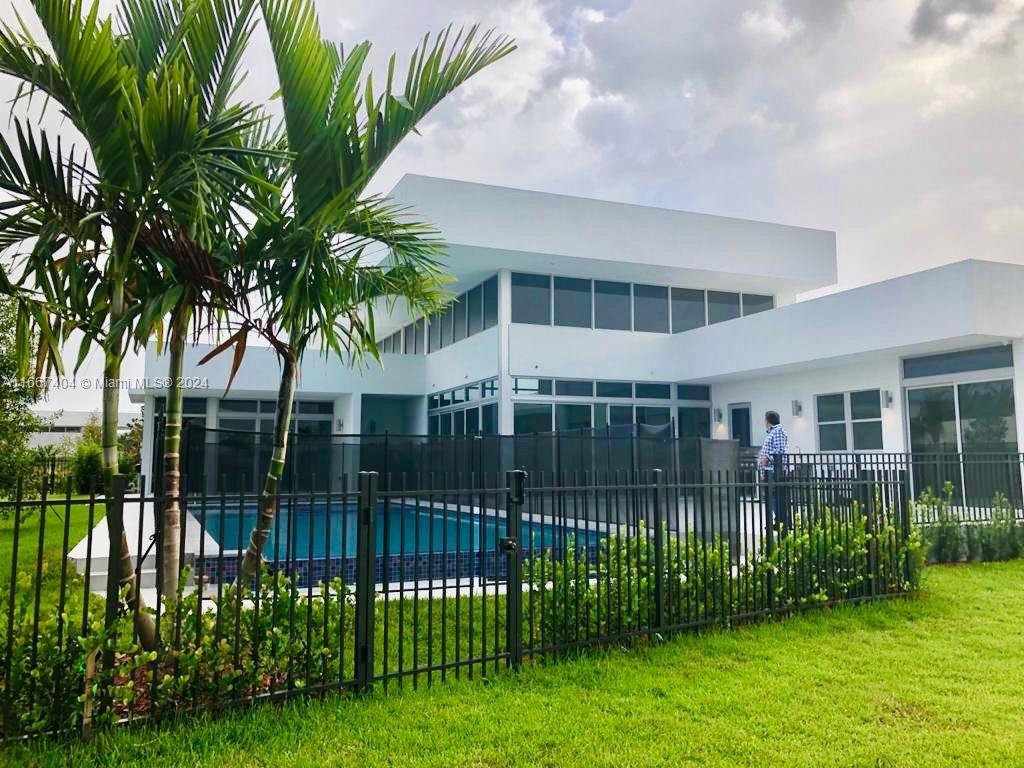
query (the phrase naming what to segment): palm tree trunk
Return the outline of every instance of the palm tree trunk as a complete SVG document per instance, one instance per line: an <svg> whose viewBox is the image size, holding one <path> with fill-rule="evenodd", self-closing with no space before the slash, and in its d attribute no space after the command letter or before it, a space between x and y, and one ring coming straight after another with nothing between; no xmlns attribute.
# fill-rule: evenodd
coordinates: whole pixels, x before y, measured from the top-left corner
<svg viewBox="0 0 1024 768"><path fill-rule="evenodd" d="M118 456L118 433L119 387L122 338L108 339L105 350L102 415L103 464L107 490L114 488L114 478L119 475ZM136 584L134 568L124 526L115 526L114 519L123 520L123 514L106 514L109 546L108 558L115 557L115 547L119 548L121 580L121 589L126 591L128 608L135 614L135 625L140 643L145 650L154 650L157 644L155 626L152 616L144 611L144 604ZM123 315L124 307L123 284L115 283L111 292L110 325L115 325ZM123 500L117 495L107 495L106 505L123 505Z"/></svg>
<svg viewBox="0 0 1024 768"><path fill-rule="evenodd" d="M169 335L169 382L165 420L164 445L164 477L163 492L165 496L161 524L161 593L168 604L172 605L176 601L178 581L180 577L181 501L180 445L182 428L183 392L180 381L182 376L185 341L191 313L188 306L179 306L172 317Z"/></svg>
<svg viewBox="0 0 1024 768"><path fill-rule="evenodd" d="M251 577L256 574L262 561L262 550L269 536L274 521L278 491L285 464L296 380L297 364L295 352L290 346L284 357L276 409L274 443L274 448L259 502L259 512L256 525L251 533L250 542L243 559L240 571L240 576Z"/></svg>

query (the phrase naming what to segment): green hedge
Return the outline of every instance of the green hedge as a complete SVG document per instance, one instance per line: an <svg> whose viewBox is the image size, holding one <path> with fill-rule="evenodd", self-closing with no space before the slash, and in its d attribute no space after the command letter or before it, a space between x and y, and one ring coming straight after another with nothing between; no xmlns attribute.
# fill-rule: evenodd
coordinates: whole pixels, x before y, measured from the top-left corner
<svg viewBox="0 0 1024 768"><path fill-rule="evenodd" d="M1024 556L1024 522L1017 519L1015 510L1003 493L996 493L992 501L990 519L978 521L962 521L953 504L954 488L952 483L947 482L940 494L927 488L914 504L926 510L932 522L923 527L923 537L927 561L938 563L951 563L973 561L1003 561Z"/></svg>

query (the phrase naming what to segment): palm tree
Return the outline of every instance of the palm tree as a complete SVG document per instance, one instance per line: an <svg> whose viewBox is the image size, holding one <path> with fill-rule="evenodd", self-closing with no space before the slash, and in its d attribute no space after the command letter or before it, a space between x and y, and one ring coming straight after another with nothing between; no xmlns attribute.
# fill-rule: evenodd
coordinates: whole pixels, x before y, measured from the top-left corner
<svg viewBox="0 0 1024 768"><path fill-rule="evenodd" d="M88 161L51 155L44 132L37 143L29 130L19 141L20 158L4 143L5 187L16 199L5 207L0 229L7 235L5 247L28 243L17 281L7 281L21 296L21 314L32 319L46 350L38 356L60 367L59 348L71 327L84 332L79 364L94 343L104 351L102 431L104 474L109 489L117 476L117 404L121 363L133 332L169 310L168 304L145 300L146 275L161 229L206 249L217 236L212 199L224 189L239 189L250 148L236 138L262 119L254 106L226 107L233 71L247 35L245 0L133 0L124 4L116 22L100 16L96 0L83 16L82 0L31 0L53 54L34 41L23 28L0 28L0 71L20 80L18 98L38 91L57 104L89 144ZM120 542L121 570L141 641L147 648L156 645L151 619L141 608L125 531L107 514L111 550Z"/></svg>
<svg viewBox="0 0 1024 768"><path fill-rule="evenodd" d="M384 92L375 96L372 76L362 74L370 43L362 42L346 54L343 48L322 39L313 0L260 0L278 74L288 144L293 156L288 168L290 195L282 199L281 231L263 244L266 250L263 284L275 285L269 297L271 340L282 364L274 434L274 446L260 496L260 509L240 571L249 577L257 571L273 523L275 501L285 464L297 370L307 346L315 339L327 353L360 355L367 350L376 355L373 333L373 311L378 302L404 299L412 309L427 312L436 308L440 295L442 242L431 228L404 216L387 198L362 199L366 186L396 146L434 106L466 80L514 50L511 39L475 28L452 35L450 28L432 40L428 35L412 55L403 88L394 87L395 56L390 58ZM365 266L368 245L372 240L389 249L389 258L381 265ZM244 334L226 343L244 344Z"/></svg>

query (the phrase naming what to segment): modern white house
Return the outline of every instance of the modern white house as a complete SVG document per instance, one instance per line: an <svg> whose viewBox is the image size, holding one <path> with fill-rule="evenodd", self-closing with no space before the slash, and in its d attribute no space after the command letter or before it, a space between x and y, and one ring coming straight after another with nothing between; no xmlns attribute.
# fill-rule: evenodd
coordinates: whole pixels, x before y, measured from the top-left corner
<svg viewBox="0 0 1024 768"><path fill-rule="evenodd" d="M1016 452L1023 425L1013 403L1024 395L1024 379L1013 363L1024 358L1024 266L970 259L935 269L802 301L799 294L836 284L836 236L827 231L416 176L405 176L391 194L441 231L449 244L452 301L445 313L425 320L401 309L377 320L383 360L358 366L310 352L302 365L297 395L296 426L299 434L520 434L635 424L670 430L676 435L736 439L744 446L760 444L765 410L779 411L794 451L924 452L974 447ZM253 432L271 429L280 366L270 348L250 347L227 396L228 354L199 367L208 347L189 349L184 372L200 385L186 394L186 416L208 427ZM162 410L162 390L147 389L130 393L145 409L144 467L153 455L154 419ZM145 361L146 379L165 376L167 363L150 348Z"/></svg>

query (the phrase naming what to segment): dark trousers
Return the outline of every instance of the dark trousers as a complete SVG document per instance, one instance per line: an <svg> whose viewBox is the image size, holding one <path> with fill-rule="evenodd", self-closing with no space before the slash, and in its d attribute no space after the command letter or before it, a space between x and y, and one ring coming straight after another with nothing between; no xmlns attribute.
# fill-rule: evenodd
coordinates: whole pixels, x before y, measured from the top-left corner
<svg viewBox="0 0 1024 768"><path fill-rule="evenodd" d="M770 471L765 473L768 486L768 502L769 522L771 527L780 526L783 532L789 531L792 527L792 514L789 490L785 481L785 475L780 473L779 477L775 478L775 473Z"/></svg>

